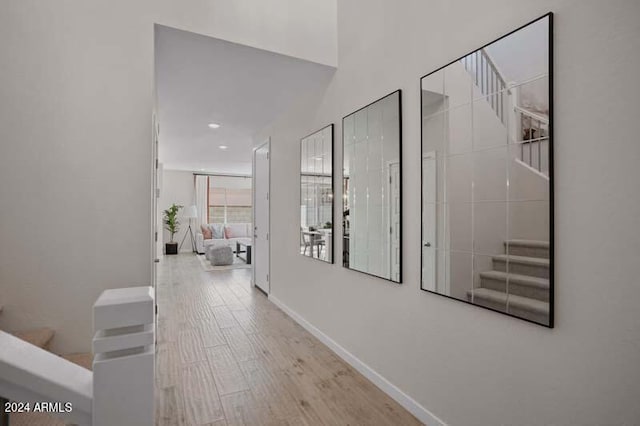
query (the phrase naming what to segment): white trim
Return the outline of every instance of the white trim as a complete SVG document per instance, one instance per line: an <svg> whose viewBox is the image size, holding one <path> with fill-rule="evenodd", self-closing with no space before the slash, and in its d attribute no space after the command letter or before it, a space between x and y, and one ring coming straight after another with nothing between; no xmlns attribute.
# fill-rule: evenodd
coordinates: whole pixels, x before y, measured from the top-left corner
<svg viewBox="0 0 640 426"><path fill-rule="evenodd" d="M519 106L514 104L514 108L516 112L520 112L520 113L531 117L543 123L548 125L549 123L549 118L547 117Z"/></svg>
<svg viewBox="0 0 640 426"><path fill-rule="evenodd" d="M517 158L514 159L516 163L527 169L544 180L549 181L549 177L543 173L532 167L527 164L521 160Z"/></svg>
<svg viewBox="0 0 640 426"><path fill-rule="evenodd" d="M340 345L278 299L272 293L267 298L304 328L332 350L341 358L372 382L379 388L422 422L430 426L446 426L446 423L440 419L385 378Z"/></svg>

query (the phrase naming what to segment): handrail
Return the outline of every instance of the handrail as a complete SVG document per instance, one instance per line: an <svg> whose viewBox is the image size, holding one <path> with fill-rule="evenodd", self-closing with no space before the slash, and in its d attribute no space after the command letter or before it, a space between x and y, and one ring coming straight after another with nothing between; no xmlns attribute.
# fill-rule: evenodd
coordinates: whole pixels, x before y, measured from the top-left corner
<svg viewBox="0 0 640 426"><path fill-rule="evenodd" d="M516 111L533 118L545 124L549 124L549 118L545 116L526 109L521 107L517 105L514 105L514 108Z"/></svg>
<svg viewBox="0 0 640 426"><path fill-rule="evenodd" d="M502 123L505 124L506 121L504 93L507 85L503 76L488 53L484 49L480 49L462 58L460 61L472 78L475 84L492 108Z"/></svg>
<svg viewBox="0 0 640 426"><path fill-rule="evenodd" d="M549 181L549 176L545 174L518 158L513 159L517 165L518 164L523 167L525 168L534 174L547 181Z"/></svg>
<svg viewBox="0 0 640 426"><path fill-rule="evenodd" d="M501 123L507 127L511 138L520 142L520 156L519 161L531 169L545 176L547 172L543 157L544 150L548 148L548 142L549 118L545 116L528 110L518 105L519 99L518 88L507 84L504 77L486 49L480 49L464 57L460 61L470 76L473 82L495 113ZM515 118L515 128L508 124ZM509 108L513 104L513 111Z"/></svg>
<svg viewBox="0 0 640 426"><path fill-rule="evenodd" d="M93 343L94 360L93 365L94 382L93 426L133 425L150 426L154 425L154 400L155 304L153 287L131 287L105 290L94 304L93 311L94 336Z"/></svg>
<svg viewBox="0 0 640 426"><path fill-rule="evenodd" d="M93 376L91 371L70 362L58 356L24 341L10 334L0 331L0 395L9 400L33 403L47 401L58 403L60 407L64 407L67 402L72 404L72 412L57 412L48 414L73 422L79 425L91 425L91 420L93 393Z"/></svg>
<svg viewBox="0 0 640 426"><path fill-rule="evenodd" d="M517 105L514 105L514 111L516 114L516 123L519 123L517 129L521 138L520 151L520 159L523 163L532 168L545 175L548 171L544 162L543 154L544 150L548 148L549 135L548 133L549 121L547 117L528 110Z"/></svg>
<svg viewBox="0 0 640 426"><path fill-rule="evenodd" d="M153 289L148 286L105 290L93 306L94 335L93 342L94 362L91 371L7 333L0 331L0 399L28 403L33 407L41 402L53 403L55 411L46 413L79 426L154 425L154 402L155 302ZM0 424L8 422L8 416L0 416Z"/></svg>

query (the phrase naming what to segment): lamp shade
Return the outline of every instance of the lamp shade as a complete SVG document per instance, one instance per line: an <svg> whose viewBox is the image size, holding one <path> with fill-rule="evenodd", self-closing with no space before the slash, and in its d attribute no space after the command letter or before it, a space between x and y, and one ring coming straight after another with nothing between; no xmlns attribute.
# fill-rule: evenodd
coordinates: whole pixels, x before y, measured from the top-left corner
<svg viewBox="0 0 640 426"><path fill-rule="evenodd" d="M186 207L183 212L183 217L188 218L196 218L198 217L197 213L197 209L195 205L191 205L187 207Z"/></svg>

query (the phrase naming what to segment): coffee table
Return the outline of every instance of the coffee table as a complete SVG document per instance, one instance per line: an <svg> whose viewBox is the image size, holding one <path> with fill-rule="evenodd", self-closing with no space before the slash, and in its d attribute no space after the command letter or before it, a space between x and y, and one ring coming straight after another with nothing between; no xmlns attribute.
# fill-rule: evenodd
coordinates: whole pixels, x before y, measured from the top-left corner
<svg viewBox="0 0 640 426"><path fill-rule="evenodd" d="M251 264L252 260L252 241L249 239L244 241L236 241L236 257L237 257L245 261L246 264ZM241 256L241 253L245 253L245 257Z"/></svg>

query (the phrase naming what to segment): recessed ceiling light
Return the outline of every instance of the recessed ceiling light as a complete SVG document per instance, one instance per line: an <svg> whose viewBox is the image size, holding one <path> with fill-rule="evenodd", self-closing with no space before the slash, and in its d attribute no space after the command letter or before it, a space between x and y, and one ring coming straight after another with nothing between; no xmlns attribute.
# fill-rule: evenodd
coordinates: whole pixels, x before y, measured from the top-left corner
<svg viewBox="0 0 640 426"><path fill-rule="evenodd" d="M220 125L216 123L209 123L208 126L209 127L213 129L216 129L220 127Z"/></svg>
<svg viewBox="0 0 640 426"><path fill-rule="evenodd" d="M229 147L225 145L221 145L218 147L222 150L225 150Z"/></svg>
<svg viewBox="0 0 640 426"><path fill-rule="evenodd" d="M201 168L200 171L205 171L205 169Z"/></svg>

